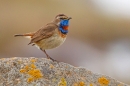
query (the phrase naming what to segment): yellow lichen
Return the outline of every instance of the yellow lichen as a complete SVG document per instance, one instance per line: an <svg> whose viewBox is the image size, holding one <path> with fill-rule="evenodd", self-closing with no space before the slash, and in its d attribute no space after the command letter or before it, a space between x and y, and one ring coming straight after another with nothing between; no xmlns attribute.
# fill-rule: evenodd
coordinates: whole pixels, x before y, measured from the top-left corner
<svg viewBox="0 0 130 86"><path fill-rule="evenodd" d="M27 71L29 70L29 66L27 65L23 68Z"/></svg>
<svg viewBox="0 0 130 86"><path fill-rule="evenodd" d="M33 73L34 69L31 69L33 70L29 70L27 73L30 75L33 75L34 71Z"/></svg>
<svg viewBox="0 0 130 86"><path fill-rule="evenodd" d="M30 67L34 69L37 67L33 64L31 64Z"/></svg>
<svg viewBox="0 0 130 86"><path fill-rule="evenodd" d="M36 80L42 77L43 76L40 70L34 69L30 70L29 69L28 74L35 80Z"/></svg>
<svg viewBox="0 0 130 86"><path fill-rule="evenodd" d="M36 65L32 63L33 64L29 64L24 67L22 67L24 68L20 70L21 73L25 73L29 75L29 79L28 77L27 82L29 83L42 77L43 76L40 70L36 68ZM34 61L33 60L33 62L34 62Z"/></svg>
<svg viewBox="0 0 130 86"><path fill-rule="evenodd" d="M34 79L33 77L29 77L27 80L28 84L29 83L35 80Z"/></svg>
<svg viewBox="0 0 130 86"><path fill-rule="evenodd" d="M80 81L78 86L85 86L85 83L82 81Z"/></svg>
<svg viewBox="0 0 130 86"><path fill-rule="evenodd" d="M109 80L108 79L104 77L100 77L98 80L98 82L102 85L108 85L109 84Z"/></svg>
<svg viewBox="0 0 130 86"><path fill-rule="evenodd" d="M58 86L67 86L67 83L65 79L63 78L61 78L60 83L59 81Z"/></svg>
<svg viewBox="0 0 130 86"><path fill-rule="evenodd" d="M30 61L33 63L37 61L36 59L31 59Z"/></svg>
<svg viewBox="0 0 130 86"><path fill-rule="evenodd" d="M25 69L21 69L20 72L21 73L26 73L26 70Z"/></svg>
<svg viewBox="0 0 130 86"><path fill-rule="evenodd" d="M34 72L30 75L36 79L41 78L43 76L41 72L39 71L41 70L36 70L36 69L31 72Z"/></svg>
<svg viewBox="0 0 130 86"><path fill-rule="evenodd" d="M91 84L90 82L90 86L93 86L92 82Z"/></svg>
<svg viewBox="0 0 130 86"><path fill-rule="evenodd" d="M76 83L74 83L73 86L86 86L84 82L82 81Z"/></svg>

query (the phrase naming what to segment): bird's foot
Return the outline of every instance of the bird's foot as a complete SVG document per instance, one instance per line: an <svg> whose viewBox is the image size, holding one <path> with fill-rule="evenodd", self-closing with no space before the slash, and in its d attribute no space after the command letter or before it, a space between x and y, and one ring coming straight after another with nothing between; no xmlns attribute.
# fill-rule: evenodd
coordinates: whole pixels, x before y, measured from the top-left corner
<svg viewBox="0 0 130 86"><path fill-rule="evenodd" d="M58 61L54 59L49 56L48 57L46 57L54 62L58 62Z"/></svg>

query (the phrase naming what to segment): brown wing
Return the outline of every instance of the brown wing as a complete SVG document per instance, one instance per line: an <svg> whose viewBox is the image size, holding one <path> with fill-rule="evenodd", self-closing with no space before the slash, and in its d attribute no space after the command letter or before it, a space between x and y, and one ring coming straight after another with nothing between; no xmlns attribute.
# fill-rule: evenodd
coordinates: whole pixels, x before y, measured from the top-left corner
<svg viewBox="0 0 130 86"><path fill-rule="evenodd" d="M32 38L29 44L38 42L39 41L43 39L45 39L53 35L55 31L56 27L57 29L58 27L56 24L50 23L48 24L44 27L43 27L36 32L31 38Z"/></svg>

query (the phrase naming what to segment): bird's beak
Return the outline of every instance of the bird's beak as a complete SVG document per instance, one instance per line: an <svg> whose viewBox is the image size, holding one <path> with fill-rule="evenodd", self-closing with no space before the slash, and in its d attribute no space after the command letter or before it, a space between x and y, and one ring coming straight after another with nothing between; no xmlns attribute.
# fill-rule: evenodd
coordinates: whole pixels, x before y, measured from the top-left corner
<svg viewBox="0 0 130 86"><path fill-rule="evenodd" d="M68 17L68 20L73 19L70 17Z"/></svg>

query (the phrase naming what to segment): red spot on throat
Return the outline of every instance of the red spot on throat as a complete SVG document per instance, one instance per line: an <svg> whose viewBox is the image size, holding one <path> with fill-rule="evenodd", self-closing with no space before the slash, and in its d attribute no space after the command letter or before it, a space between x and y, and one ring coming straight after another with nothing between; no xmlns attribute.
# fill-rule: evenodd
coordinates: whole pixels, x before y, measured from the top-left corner
<svg viewBox="0 0 130 86"><path fill-rule="evenodd" d="M64 31L65 30L68 30L68 26L63 26Z"/></svg>

